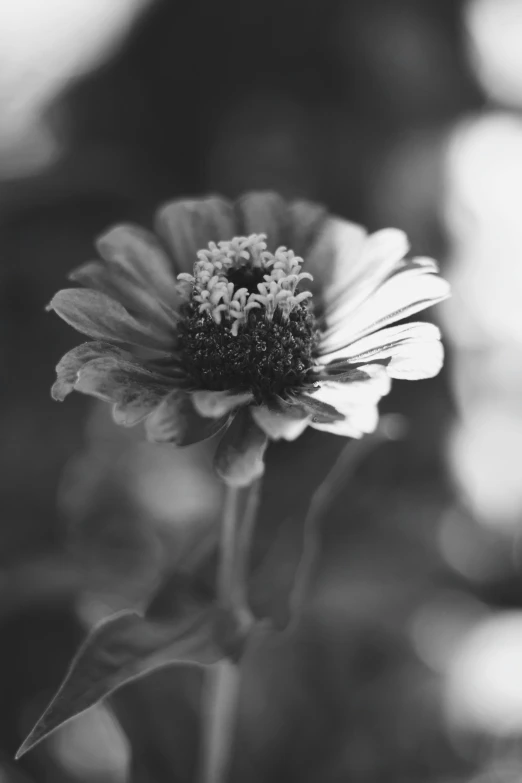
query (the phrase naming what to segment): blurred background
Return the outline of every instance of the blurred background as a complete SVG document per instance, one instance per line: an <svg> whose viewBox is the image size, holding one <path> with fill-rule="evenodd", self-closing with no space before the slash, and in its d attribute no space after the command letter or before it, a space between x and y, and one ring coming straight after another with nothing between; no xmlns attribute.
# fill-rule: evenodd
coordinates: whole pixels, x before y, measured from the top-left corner
<svg viewBox="0 0 522 783"><path fill-rule="evenodd" d="M0 366L2 389L0 460L0 783L188 783L196 778L202 674L175 667L123 688L112 700L71 722L15 765L12 755L59 683L77 646L93 623L119 609L169 603L182 580L210 589L221 495L210 468L212 443L181 451L145 444L142 433L115 428L108 410L77 394L60 406L49 398L55 363L79 337L43 308L73 268L93 255L93 238L112 222L133 220L149 226L155 206L168 198L218 192L233 198L246 189L265 188L322 201L334 212L375 229L391 225L407 230L415 253L437 257L454 288L453 299L426 317L440 321L449 355L441 377L415 384L397 382L381 409L404 416L404 438L358 447L321 521L321 546L304 618L296 632L260 645L246 662L231 781L511 783L522 780L522 462L522 0L135 0L19 0L0 4ZM252 603L259 615L283 621L310 497L344 444L324 433L307 432L297 443L272 445L252 559Z"/></svg>

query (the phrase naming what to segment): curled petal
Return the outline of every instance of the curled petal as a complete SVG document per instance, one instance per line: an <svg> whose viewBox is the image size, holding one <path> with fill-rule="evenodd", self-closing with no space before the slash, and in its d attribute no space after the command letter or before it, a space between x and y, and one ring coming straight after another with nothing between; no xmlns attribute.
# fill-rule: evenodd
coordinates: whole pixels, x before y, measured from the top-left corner
<svg viewBox="0 0 522 783"><path fill-rule="evenodd" d="M79 345L64 355L56 367L57 379L51 390L52 399L63 401L67 395L73 391L78 377L78 373L83 366L95 358L112 357L129 361L133 359L130 353L110 344L99 341L93 341Z"/></svg>
<svg viewBox="0 0 522 783"><path fill-rule="evenodd" d="M327 329L321 338L320 354L332 354L359 339L397 321L404 319L447 298L450 293L449 284L444 279L433 273L431 266L407 266L390 277L362 304L354 310L349 295L344 301L339 301L335 309L329 317Z"/></svg>
<svg viewBox="0 0 522 783"><path fill-rule="evenodd" d="M261 476L264 471L264 455L268 442L267 436L251 416L248 409L243 408L237 414L230 427L221 440L218 446L215 457L215 469L224 482L230 486L237 487L247 486Z"/></svg>
<svg viewBox="0 0 522 783"><path fill-rule="evenodd" d="M157 212L155 226L157 232L171 252L174 260L176 273L192 273L197 251L206 248L209 242L218 242L224 240L230 240L237 234L235 217L232 204L224 199L216 197L211 197L207 199L176 201L168 203Z"/></svg>
<svg viewBox="0 0 522 783"><path fill-rule="evenodd" d="M174 305L177 300L176 283L172 265L167 255L154 235L139 226L129 225L120 225L114 227L100 237L96 243L101 256L112 266L118 267L126 273L128 277L155 294L158 299L168 305Z"/></svg>
<svg viewBox="0 0 522 783"><path fill-rule="evenodd" d="M228 425L230 421L230 415L227 414L218 418L209 418L201 416L194 407L191 400L191 395L181 389L174 389L165 397L161 403L146 420L145 427L148 439L154 442L169 442L181 447L190 445L207 439L213 436Z"/></svg>
<svg viewBox="0 0 522 783"><path fill-rule="evenodd" d="M326 423L329 422L344 420L344 415L337 410L333 405L322 400L317 396L312 396L305 394L296 394L295 398L313 418L313 421Z"/></svg>
<svg viewBox="0 0 522 783"><path fill-rule="evenodd" d="M212 391L200 390L192 393L192 402L196 410L201 416L213 418L219 418L236 408L247 404L254 398L251 392L240 393L236 394L224 391Z"/></svg>
<svg viewBox="0 0 522 783"><path fill-rule="evenodd" d="M94 396L104 401L114 403L113 416L118 425L133 426L150 414L168 394L172 384L170 380L148 370L137 363L113 357L102 357L88 362L79 370L74 388L78 391Z"/></svg>
<svg viewBox="0 0 522 783"><path fill-rule="evenodd" d="M346 437L360 438L365 434L371 433L376 429L378 422L378 411L376 405L366 405L354 408L345 418L343 421L337 421L329 423L322 423L312 421L310 426L315 429Z"/></svg>
<svg viewBox="0 0 522 783"><path fill-rule="evenodd" d="M168 331L149 324L143 324L131 316L123 306L105 294L88 289L65 289L57 292L46 309L52 309L69 324L79 331L96 339L127 343L162 351L172 346L172 335Z"/></svg>
<svg viewBox="0 0 522 783"><path fill-rule="evenodd" d="M377 403L382 396L382 392L387 393L390 387L389 377L385 386L380 379L375 379L347 384L332 382L321 384L320 388L313 394L314 398L333 406L344 415L344 420L331 422L318 421L312 420L311 424L314 428L342 435L359 438L365 433L373 431L377 425L378 419Z"/></svg>
<svg viewBox="0 0 522 783"><path fill-rule="evenodd" d="M416 380L435 376L440 371L443 361L443 349L440 339L440 330L434 324L417 322L380 330L357 341L349 347L321 358L325 361L345 359L351 364L364 365L380 362L385 363L387 372L390 377L411 380Z"/></svg>
<svg viewBox="0 0 522 783"><path fill-rule="evenodd" d="M297 439L304 431L310 422L310 417L305 415L299 418L296 418L282 412L273 411L265 406L252 406L250 409L251 414L255 421L271 440L278 440L282 439L290 441Z"/></svg>
<svg viewBox="0 0 522 783"><path fill-rule="evenodd" d="M377 423L374 419L374 412L377 416L377 404L381 398L389 392L391 387L391 381L381 366L382 373L378 373L364 381L358 381L350 383L341 383L334 381L322 383L317 391L312 394L313 398L334 407L344 416L344 421L338 422L321 420L318 416L312 419L311 426L340 434L347 434L353 437L360 437L362 433L373 431ZM353 436L352 432L359 433ZM367 425L370 429L364 429Z"/></svg>

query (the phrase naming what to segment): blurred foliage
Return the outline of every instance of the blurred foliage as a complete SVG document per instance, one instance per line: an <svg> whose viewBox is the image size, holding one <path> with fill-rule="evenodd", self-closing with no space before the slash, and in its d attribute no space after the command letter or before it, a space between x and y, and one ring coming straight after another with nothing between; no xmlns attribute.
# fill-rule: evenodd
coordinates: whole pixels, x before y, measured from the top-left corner
<svg viewBox="0 0 522 783"><path fill-rule="evenodd" d="M115 430L107 414L79 395L58 406L49 397L55 363L77 338L43 308L72 267L91 257L93 236L116 220L147 222L162 199L212 191L234 197L244 189L269 188L322 201L333 211L375 228L394 223L411 233L415 252L440 256L445 246L438 215L442 194L442 151L446 132L463 115L481 106L481 98L466 65L460 3L456 0L236 0L179 2L154 2L112 59L66 91L44 119L59 144L59 159L37 175L0 181L0 301L4 325L0 346L2 389L0 462L3 521L0 531L0 781L30 783L121 780L122 771L101 739L96 754L108 764L82 768L64 762L63 744L50 740L14 766L12 755L62 676L87 627L116 609L169 603L182 577L211 592L221 490L210 473L212 443L180 453L143 444L141 432ZM441 677L420 658L411 638L412 616L449 589L492 606L519 606L519 575L505 553L501 575L484 583L454 573L439 551L439 527L455 500L444 466L445 437L453 415L446 375L411 387L398 382L382 409L403 413L409 425L404 441L383 444L365 455L332 501L322 528L321 549L304 619L295 632L256 646L247 658L232 779L237 781L412 782L511 779L513 753L452 739L443 714ZM298 442L271 446L254 551L252 601L259 614L283 616L309 498L344 444L327 435L308 431ZM134 783L194 781L197 759L201 673L178 668L159 672L120 691L111 702L131 745L130 778ZM88 725L75 741L89 746ZM486 552L490 544L481 540L473 545Z"/></svg>

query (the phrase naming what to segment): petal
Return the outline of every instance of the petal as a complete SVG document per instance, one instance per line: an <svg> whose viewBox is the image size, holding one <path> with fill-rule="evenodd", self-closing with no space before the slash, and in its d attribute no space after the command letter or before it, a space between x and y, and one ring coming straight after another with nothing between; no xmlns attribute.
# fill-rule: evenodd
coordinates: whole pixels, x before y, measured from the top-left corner
<svg viewBox="0 0 522 783"><path fill-rule="evenodd" d="M154 410L170 391L172 382L158 374L149 371L138 363L111 357L105 357L91 360L79 370L74 388L78 391L94 396L104 401L116 403L112 413L117 424L125 426L134 426Z"/></svg>
<svg viewBox="0 0 522 783"><path fill-rule="evenodd" d="M163 240L173 256L176 274L183 272L192 273L197 251L206 248L211 241L231 240L237 233L235 216L232 204L222 198L212 197L207 199L187 201L176 201L168 203L157 212L155 222L155 229Z"/></svg>
<svg viewBox="0 0 522 783"><path fill-rule="evenodd" d="M320 388L311 395L316 399L332 406L345 416L350 414L355 408L372 406L379 402L382 397L388 394L391 388L391 381L385 368L381 367L380 371L368 376L366 380L362 380L349 383L338 382L334 380L320 384Z"/></svg>
<svg viewBox="0 0 522 783"><path fill-rule="evenodd" d="M316 242L311 246L304 260L303 270L312 274L313 281L302 281L299 289L310 290L313 294L316 307L316 315L321 316L324 311L326 303L334 296L336 291L346 278L351 279L353 275L353 270L358 268L358 261L365 243L367 232L363 227L342 219L329 217L325 222Z"/></svg>
<svg viewBox="0 0 522 783"><path fill-rule="evenodd" d="M188 393L179 389L173 389L148 418L145 425L148 439L154 442L171 442L178 446L185 446L208 439L217 433L229 423L230 419L229 415L214 419L203 417L195 410Z"/></svg>
<svg viewBox="0 0 522 783"><path fill-rule="evenodd" d="M374 292L393 271L405 256L409 249L409 241L404 231L390 228L378 231L365 238L359 256L350 264L345 264L332 283L326 294L326 320L329 325L331 313L335 311L339 301L345 303L345 317L348 312L352 312ZM347 246L347 238L342 232L337 231L338 252L342 257L346 257L349 250L353 253L355 249Z"/></svg>
<svg viewBox="0 0 522 783"><path fill-rule="evenodd" d="M138 282L122 268L118 268L115 264L110 266L101 262L93 261L85 264L75 270L69 275L69 279L92 289L106 294L121 304L134 316L145 316L148 321L155 323L161 328L175 329L177 320L176 313L172 307L167 307L154 291L149 290L143 283ZM174 292L173 303L179 295Z"/></svg>
<svg viewBox="0 0 522 783"><path fill-rule="evenodd" d="M333 382L321 384L320 388L314 393L314 397L338 409L345 417L343 421L328 422L316 421L312 419L311 426L317 429L341 435L359 438L365 433L372 432L377 425L378 419L377 403L383 394L388 393L390 386L389 378L383 383L381 378L376 378L365 381L346 384Z"/></svg>
<svg viewBox="0 0 522 783"><path fill-rule="evenodd" d="M354 408L346 417L345 420L329 423L317 423L312 421L310 426L315 429L346 437L360 438L365 434L373 432L377 426L379 417L376 405L367 405Z"/></svg>
<svg viewBox="0 0 522 783"><path fill-rule="evenodd" d="M261 429L265 432L268 437L273 440L277 440L284 439L289 441L294 440L302 434L310 422L310 417L306 416L298 419L284 414L284 413L272 411L265 406L251 406L250 411L252 416Z"/></svg>
<svg viewBox="0 0 522 783"><path fill-rule="evenodd" d="M59 401L63 401L67 395L73 391L78 375L79 370L87 363L96 358L109 357L113 357L128 360L132 360L132 355L128 352L108 343L100 341L94 341L81 344L64 355L56 367L57 379L51 390L51 394L54 399Z"/></svg>
<svg viewBox="0 0 522 783"><path fill-rule="evenodd" d="M213 418L219 418L233 410L235 408L249 403L253 398L252 392L248 392L235 394L227 391L215 391L201 390L192 393L192 402L196 410L201 416Z"/></svg>
<svg viewBox="0 0 522 783"><path fill-rule="evenodd" d="M172 265L167 255L154 235L139 226L129 225L119 225L109 230L98 239L96 245L103 259L125 271L129 277L142 286L152 292L167 305L175 306L179 298L176 288L176 282Z"/></svg>
<svg viewBox="0 0 522 783"><path fill-rule="evenodd" d="M290 236L290 222L288 204L281 196L274 192L266 191L247 193L237 201L237 207L239 230L241 235L246 235L263 233L267 235L267 249L273 253L279 246L288 244Z"/></svg>
<svg viewBox="0 0 522 783"><path fill-rule="evenodd" d="M302 393L295 395L295 398L313 418L314 421L324 422L341 421L344 417L334 406L316 397Z"/></svg>
<svg viewBox="0 0 522 783"><path fill-rule="evenodd" d="M410 316L447 298L450 293L449 283L434 273L429 265L416 266L408 265L390 277L354 311L348 295L345 302L340 301L330 315L328 321L328 327L322 337L320 348L322 354L331 353L351 344L362 337L390 324Z"/></svg>
<svg viewBox="0 0 522 783"><path fill-rule="evenodd" d="M321 205L304 200L293 201L288 205L290 226L290 237L288 240L288 247L294 251L297 256L307 258L314 244L324 231L327 218L327 210Z"/></svg>
<svg viewBox="0 0 522 783"><path fill-rule="evenodd" d="M391 377L412 380L432 377L440 371L443 361L443 349L440 339L440 330L434 324L417 322L405 324L380 330L357 341L346 348L321 358L322 361L345 359L350 363L360 365L366 363L386 362L386 370Z"/></svg>
<svg viewBox="0 0 522 783"><path fill-rule="evenodd" d="M263 458L268 442L267 436L251 416L248 409L244 408L239 411L230 427L223 437L218 446L215 457L215 469L224 482L230 486L237 487L247 486L261 476L264 471L264 463Z"/></svg>
<svg viewBox="0 0 522 783"><path fill-rule="evenodd" d="M57 292L46 309L52 309L64 320L79 331L95 339L110 340L122 343L129 343L158 350L172 347L172 336L168 331L150 324L143 324L133 318L123 306L105 294L88 289L65 289Z"/></svg>

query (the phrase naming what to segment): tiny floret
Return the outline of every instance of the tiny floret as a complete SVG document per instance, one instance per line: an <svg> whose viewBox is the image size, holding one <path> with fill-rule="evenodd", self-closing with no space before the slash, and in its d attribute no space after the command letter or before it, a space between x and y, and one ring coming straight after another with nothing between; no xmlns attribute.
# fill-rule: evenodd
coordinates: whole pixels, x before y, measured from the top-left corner
<svg viewBox="0 0 522 783"><path fill-rule="evenodd" d="M308 290L298 294L297 287L302 279L312 280L312 274L300 271L304 260L296 256L293 251L281 246L273 254L267 250L266 234L253 234L248 237L236 237L229 241L210 242L207 249L198 251L193 274L181 273L176 279L187 286L193 302L198 303L198 312L210 315L218 325L225 321L232 335L237 336L240 328L247 323L249 311L262 308L265 319L272 320L277 311L283 320L288 319L291 312L312 295Z"/></svg>

